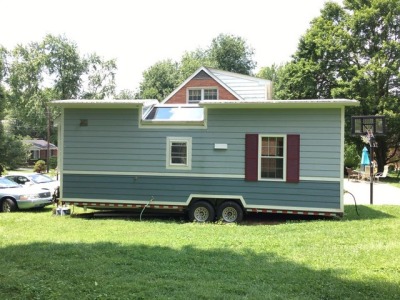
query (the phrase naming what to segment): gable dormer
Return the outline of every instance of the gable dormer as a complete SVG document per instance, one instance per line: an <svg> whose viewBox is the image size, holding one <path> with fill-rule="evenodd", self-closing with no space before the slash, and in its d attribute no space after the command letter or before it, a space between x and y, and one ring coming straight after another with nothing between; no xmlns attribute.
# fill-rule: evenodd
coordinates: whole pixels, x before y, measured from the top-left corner
<svg viewBox="0 0 400 300"><path fill-rule="evenodd" d="M203 69L202 68L197 71L190 77L164 100L163 103L170 104L196 104L203 100L239 100L239 98L230 91Z"/></svg>
<svg viewBox="0 0 400 300"><path fill-rule="evenodd" d="M272 91L271 81L250 76L209 68L201 67L167 97L162 103L169 104L196 104L203 100L240 100L244 101L249 100L271 100L271 89Z"/></svg>

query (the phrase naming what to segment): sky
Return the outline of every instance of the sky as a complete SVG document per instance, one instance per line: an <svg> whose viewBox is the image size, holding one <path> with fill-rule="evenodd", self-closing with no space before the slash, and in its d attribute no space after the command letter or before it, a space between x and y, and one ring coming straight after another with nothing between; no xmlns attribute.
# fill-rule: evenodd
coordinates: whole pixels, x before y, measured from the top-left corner
<svg viewBox="0 0 400 300"><path fill-rule="evenodd" d="M118 68L116 77L117 91L125 89L136 90L142 80L142 73L157 62L166 59L179 61L185 51L192 51L198 48L206 49L211 43L212 39L223 33L242 37L254 51L253 59L257 64L256 71L263 67L286 62L296 50L300 38L310 26L312 19L319 16L326 0L204 0L198 1L184 0L33 0L0 0L1 15L0 20L0 45L12 50L17 44L26 44L30 42L40 42L46 34L61 35L76 43L81 55L95 52L105 59L116 59ZM341 0L334 0L340 4Z"/></svg>

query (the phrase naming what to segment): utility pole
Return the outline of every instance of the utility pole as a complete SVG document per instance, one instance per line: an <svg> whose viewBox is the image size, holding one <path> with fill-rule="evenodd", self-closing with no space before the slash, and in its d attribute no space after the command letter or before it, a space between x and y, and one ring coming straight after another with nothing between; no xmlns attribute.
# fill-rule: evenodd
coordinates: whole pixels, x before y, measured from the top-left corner
<svg viewBox="0 0 400 300"><path fill-rule="evenodd" d="M47 164L46 162L47 168L47 173L49 173L49 169L50 155L50 111L48 106L46 106L47 112Z"/></svg>

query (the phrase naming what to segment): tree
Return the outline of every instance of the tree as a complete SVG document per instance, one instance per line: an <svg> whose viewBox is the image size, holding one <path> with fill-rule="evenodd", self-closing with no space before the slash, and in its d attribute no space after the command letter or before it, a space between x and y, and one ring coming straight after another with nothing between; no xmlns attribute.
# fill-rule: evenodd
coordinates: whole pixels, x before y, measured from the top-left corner
<svg viewBox="0 0 400 300"><path fill-rule="evenodd" d="M392 154L388 153L388 149L397 150L400 140L400 125L398 121L400 115L399 74L400 66L400 0L344 0L344 8L336 3L327 2L321 11L321 15L313 21L310 28L301 39L292 60L283 69L276 87L278 98L347 98L359 100L361 104L360 108L348 109L347 119L350 114L373 115L379 114L388 116L388 131L387 136L378 138L377 158L380 171L389 160Z"/></svg>
<svg viewBox="0 0 400 300"><path fill-rule="evenodd" d="M108 98L114 96L116 84L115 83L115 72L117 68L115 59L105 60L96 54L91 54L88 58L83 61L86 66L87 87L83 94L82 98L89 99L101 99Z"/></svg>
<svg viewBox="0 0 400 300"><path fill-rule="evenodd" d="M139 98L144 99L158 99L159 101L163 99L167 96L176 88L179 83L179 75L178 64L170 60L166 60L158 62L145 71L143 73L143 80L140 84L139 91Z"/></svg>
<svg viewBox="0 0 400 300"><path fill-rule="evenodd" d="M243 74L248 75L252 74L252 70L255 68L256 64L252 58L254 52L253 48L249 47L244 39L240 37L232 35L226 34L221 34L213 39L211 45L209 49L209 56L212 61L216 62L216 67L222 70Z"/></svg>
<svg viewBox="0 0 400 300"><path fill-rule="evenodd" d="M213 39L211 45L205 49L198 48L193 51L185 52L179 62L168 60L157 62L143 73L143 80L140 84L138 98L148 98L162 100L167 96L180 84L196 71L199 67L204 66L249 75L256 65L252 58L254 51L246 42L243 38L232 35L220 34L217 38Z"/></svg>
<svg viewBox="0 0 400 300"><path fill-rule="evenodd" d="M7 82L9 86L8 118L13 126L13 134L47 139L47 126L59 113L55 107L49 107L48 103L55 99L61 100L66 99L86 97L93 99L102 99L114 93L115 87L114 79L116 67L115 60L105 61L96 54L92 54L86 57L80 56L77 45L63 36L46 35L42 42L33 42L26 45L17 45L8 57L9 71Z"/></svg>

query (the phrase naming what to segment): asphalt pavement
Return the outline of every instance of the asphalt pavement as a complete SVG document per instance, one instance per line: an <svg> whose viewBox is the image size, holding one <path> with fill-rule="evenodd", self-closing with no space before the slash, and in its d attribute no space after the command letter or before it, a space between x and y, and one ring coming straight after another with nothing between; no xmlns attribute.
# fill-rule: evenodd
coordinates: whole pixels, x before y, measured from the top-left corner
<svg viewBox="0 0 400 300"><path fill-rule="evenodd" d="M378 205L400 205L400 189L394 186L387 183L381 182L373 182L373 204ZM355 198L358 205L370 205L370 182L363 180L348 180L346 177L344 180L344 189L354 195ZM344 204L354 204L353 197L348 193L344 193Z"/></svg>

